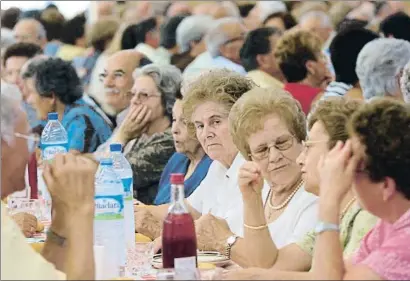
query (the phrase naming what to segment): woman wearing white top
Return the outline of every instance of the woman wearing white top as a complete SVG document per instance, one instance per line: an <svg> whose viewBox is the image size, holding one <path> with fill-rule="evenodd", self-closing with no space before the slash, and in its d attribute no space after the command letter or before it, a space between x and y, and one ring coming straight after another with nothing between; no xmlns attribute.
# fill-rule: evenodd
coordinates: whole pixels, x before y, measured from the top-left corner
<svg viewBox="0 0 410 281"><path fill-rule="evenodd" d="M300 169L296 161L303 148L302 143L306 136L306 120L300 105L290 94L280 89L268 88L255 88L242 96L234 105L229 116L231 133L236 146L247 161L239 170L239 185L243 200L244 224L244 237L232 246L232 260L243 266L269 267L270 244L274 244L278 247L283 247L302 237L309 231L313 229L317 221L317 197L305 191ZM264 189L264 179L270 188Z"/></svg>

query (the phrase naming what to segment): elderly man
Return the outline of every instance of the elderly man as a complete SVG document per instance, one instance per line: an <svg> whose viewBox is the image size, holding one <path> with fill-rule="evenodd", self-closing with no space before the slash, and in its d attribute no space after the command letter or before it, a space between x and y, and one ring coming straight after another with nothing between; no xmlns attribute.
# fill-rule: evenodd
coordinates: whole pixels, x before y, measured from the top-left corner
<svg viewBox="0 0 410 281"><path fill-rule="evenodd" d="M284 13L287 12L287 8L285 4L281 1L257 1L256 5L254 7L249 13L245 21L246 26L250 29L254 29L261 26L264 21L271 15L275 13L282 12Z"/></svg>
<svg viewBox="0 0 410 281"><path fill-rule="evenodd" d="M277 41L282 34L281 30L271 27L264 27L253 30L248 34L240 53L242 64L248 73L248 75L258 86L265 88L273 87L278 88L283 88L284 86L282 82L284 79L283 75L278 66L274 55L274 51Z"/></svg>
<svg viewBox="0 0 410 281"><path fill-rule="evenodd" d="M246 74L245 69L240 64L240 50L244 42L246 29L239 18L225 18L217 20L215 22L208 32L205 37L207 52L200 55L185 69L184 76L194 75L204 70L215 68L226 68L241 74Z"/></svg>
<svg viewBox="0 0 410 281"><path fill-rule="evenodd" d="M53 200L53 220L41 255L35 252L26 241L23 234L9 216L2 201L1 204L1 280L25 280L32 279L36 280L79 279L92 280L94 276L93 231L94 203L94 179L96 168L92 161L71 155L58 155L53 163L46 166L44 172L44 178ZM1 165L1 199L3 200L16 191L24 190L25 186L25 170L33 145L33 139L24 113L15 100L9 97L7 93L2 90L0 103L1 107L1 158L7 165ZM65 271L66 275L60 271Z"/></svg>
<svg viewBox="0 0 410 281"><path fill-rule="evenodd" d="M13 30L15 38L17 42L24 42L36 44L43 48L47 42L46 32L42 24L38 21L32 18L27 18L19 21L15 26Z"/></svg>
<svg viewBox="0 0 410 281"><path fill-rule="evenodd" d="M367 43L363 48L359 54L356 65L356 70L363 93L364 98L368 100L374 97L380 97L385 95L396 98L402 99L399 82L403 69L410 59L410 42L401 39L387 38L380 38Z"/></svg>

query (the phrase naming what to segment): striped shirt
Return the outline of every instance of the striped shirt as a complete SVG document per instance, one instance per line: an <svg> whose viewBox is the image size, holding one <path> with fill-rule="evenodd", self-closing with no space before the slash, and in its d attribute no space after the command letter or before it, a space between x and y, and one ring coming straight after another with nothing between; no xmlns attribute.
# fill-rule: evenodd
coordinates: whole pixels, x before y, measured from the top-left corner
<svg viewBox="0 0 410 281"><path fill-rule="evenodd" d="M330 83L325 90L325 92L321 99L325 99L329 97L343 97L349 90L353 88L353 86L342 82L338 82L334 81Z"/></svg>

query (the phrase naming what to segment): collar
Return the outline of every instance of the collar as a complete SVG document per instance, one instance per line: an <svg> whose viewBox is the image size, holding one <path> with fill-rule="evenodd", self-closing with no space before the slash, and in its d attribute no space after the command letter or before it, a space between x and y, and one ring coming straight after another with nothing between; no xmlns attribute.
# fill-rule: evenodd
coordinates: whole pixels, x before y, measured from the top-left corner
<svg viewBox="0 0 410 281"><path fill-rule="evenodd" d="M170 59L170 55L168 51L162 47L160 47L156 49L147 44L143 43L141 43L136 46L135 50L141 53L154 63L160 63L167 59L169 60Z"/></svg>
<svg viewBox="0 0 410 281"><path fill-rule="evenodd" d="M229 179L237 179L239 169L246 161L242 155L242 154L238 152L232 164L227 170L225 174L225 177Z"/></svg>
<svg viewBox="0 0 410 281"><path fill-rule="evenodd" d="M255 82L260 83L262 79L263 80L267 82L263 82L264 85L268 85L267 84L283 88L284 84L280 81L274 77L267 73L261 70L257 69L256 69L248 72L248 76L252 79L256 81Z"/></svg>
<svg viewBox="0 0 410 281"><path fill-rule="evenodd" d="M410 209L405 213L392 225L394 230L399 230L404 228L408 228L410 224Z"/></svg>
<svg viewBox="0 0 410 281"><path fill-rule="evenodd" d="M242 74L246 74L246 72L244 68L240 65L222 56L218 56L213 59L213 62L218 65L222 66L234 71Z"/></svg>

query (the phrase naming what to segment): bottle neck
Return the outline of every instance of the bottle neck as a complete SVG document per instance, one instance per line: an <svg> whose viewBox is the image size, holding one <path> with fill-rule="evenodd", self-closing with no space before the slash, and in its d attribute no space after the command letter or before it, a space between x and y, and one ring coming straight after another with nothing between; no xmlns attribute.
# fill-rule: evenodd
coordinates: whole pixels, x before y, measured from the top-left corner
<svg viewBox="0 0 410 281"><path fill-rule="evenodd" d="M178 214L187 213L188 213L184 203L185 196L184 195L184 185L173 185L175 184L171 185L171 200L170 213Z"/></svg>

